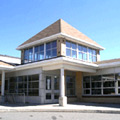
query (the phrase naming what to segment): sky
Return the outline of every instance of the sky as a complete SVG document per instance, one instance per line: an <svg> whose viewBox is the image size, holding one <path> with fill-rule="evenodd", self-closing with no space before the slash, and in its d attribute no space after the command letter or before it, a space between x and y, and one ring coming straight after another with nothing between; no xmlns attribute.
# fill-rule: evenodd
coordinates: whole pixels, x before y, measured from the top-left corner
<svg viewBox="0 0 120 120"><path fill-rule="evenodd" d="M73 26L74 27L105 48L106 49L100 52L101 56L101 60L120 58L120 0L0 0L0 54L7 55L15 56L16 57L20 57L20 51L16 50L17 47L25 41L48 26L56 21L61 18L62 19Z"/></svg>

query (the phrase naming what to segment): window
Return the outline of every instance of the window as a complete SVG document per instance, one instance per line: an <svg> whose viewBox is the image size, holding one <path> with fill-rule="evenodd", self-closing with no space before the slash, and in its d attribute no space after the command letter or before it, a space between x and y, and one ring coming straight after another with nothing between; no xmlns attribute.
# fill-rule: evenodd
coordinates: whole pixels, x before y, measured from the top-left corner
<svg viewBox="0 0 120 120"><path fill-rule="evenodd" d="M51 90L51 76L46 76L46 90Z"/></svg>
<svg viewBox="0 0 120 120"><path fill-rule="evenodd" d="M32 62L33 60L33 48L28 48L30 49L25 49L24 52L24 63Z"/></svg>
<svg viewBox="0 0 120 120"><path fill-rule="evenodd" d="M103 75L102 79L103 77L103 94L115 94L115 78L113 77L116 77L112 74L108 75Z"/></svg>
<svg viewBox="0 0 120 120"><path fill-rule="evenodd" d="M75 94L75 77L73 76L66 76L66 84L67 88L66 86L67 93L67 96L74 96Z"/></svg>
<svg viewBox="0 0 120 120"><path fill-rule="evenodd" d="M77 44L76 44L72 42L66 41L66 56L72 57L73 58L77 58Z"/></svg>
<svg viewBox="0 0 120 120"><path fill-rule="evenodd" d="M51 93L46 93L46 100L50 100L51 98Z"/></svg>
<svg viewBox="0 0 120 120"><path fill-rule="evenodd" d="M57 42L55 41L53 41L46 44L46 58L49 59L47 58L52 58L57 56Z"/></svg>
<svg viewBox="0 0 120 120"><path fill-rule="evenodd" d="M42 60L44 59L44 44L43 44L39 46L36 46L35 49L35 61Z"/></svg>
<svg viewBox="0 0 120 120"><path fill-rule="evenodd" d="M78 59L82 60L83 59L83 55L82 48L84 48L80 45L78 45Z"/></svg>
<svg viewBox="0 0 120 120"><path fill-rule="evenodd" d="M89 60L89 62L96 62L97 57L96 56L96 51L90 48L88 48Z"/></svg>
<svg viewBox="0 0 120 120"><path fill-rule="evenodd" d="M116 76L113 74L107 74L109 75L105 75L91 76L87 76L83 77L83 94L86 95L113 95L117 94L117 92L115 90L117 86L117 84L114 83L118 82L118 86L119 86L119 79L120 81L118 74L116 74ZM118 87L118 95L119 93L120 88Z"/></svg>
<svg viewBox="0 0 120 120"><path fill-rule="evenodd" d="M26 96L27 94L27 76L19 76L18 79L17 83L18 85L18 93L25 93Z"/></svg>
<svg viewBox="0 0 120 120"><path fill-rule="evenodd" d="M92 95L101 94L101 83L102 79L101 76L91 76L91 85L92 91L91 89L92 94L91 92Z"/></svg>
<svg viewBox="0 0 120 120"><path fill-rule="evenodd" d="M31 96L38 96L39 94L39 75L31 75L29 76L28 77L28 95Z"/></svg>
<svg viewBox="0 0 120 120"><path fill-rule="evenodd" d="M83 85L84 91L83 89L83 94L90 94L90 78L91 77L88 76L84 77L83 81Z"/></svg>
<svg viewBox="0 0 120 120"><path fill-rule="evenodd" d="M59 90L59 80L58 76L54 76L54 88L55 90Z"/></svg>
<svg viewBox="0 0 120 120"><path fill-rule="evenodd" d="M27 49L24 50L24 63L32 62L35 61L39 61L40 60L52 58L57 56L57 41L56 40L51 42L46 43L46 47L45 48L45 44L40 44L42 45L37 46Z"/></svg>
<svg viewBox="0 0 120 120"><path fill-rule="evenodd" d="M79 44L74 43L69 41L66 41L66 56L79 59L84 61L95 62L96 62L97 58L96 60L97 56L96 58L97 54L96 56L96 50L83 46Z"/></svg>
<svg viewBox="0 0 120 120"><path fill-rule="evenodd" d="M9 84L9 93L17 93L17 77L10 77Z"/></svg>
<svg viewBox="0 0 120 120"><path fill-rule="evenodd" d="M38 96L39 94L39 76L37 73L36 75L22 76L14 77L10 77L8 89L9 93L25 93L26 96Z"/></svg>
<svg viewBox="0 0 120 120"><path fill-rule="evenodd" d="M83 60L86 61L87 61L87 47L82 46L84 47L82 47L83 56Z"/></svg>

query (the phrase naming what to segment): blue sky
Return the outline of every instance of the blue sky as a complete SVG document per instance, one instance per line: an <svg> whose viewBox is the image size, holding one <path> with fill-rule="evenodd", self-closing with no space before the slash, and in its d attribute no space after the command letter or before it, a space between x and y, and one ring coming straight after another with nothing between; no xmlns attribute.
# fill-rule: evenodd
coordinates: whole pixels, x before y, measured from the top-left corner
<svg viewBox="0 0 120 120"><path fill-rule="evenodd" d="M120 58L120 4L120 0L0 0L0 54L4 54L9 55L20 57L20 51L16 50L17 46L19 45L40 31L49 25L61 18L86 35L98 43L105 48L105 50L101 52L101 60L109 59Z"/></svg>

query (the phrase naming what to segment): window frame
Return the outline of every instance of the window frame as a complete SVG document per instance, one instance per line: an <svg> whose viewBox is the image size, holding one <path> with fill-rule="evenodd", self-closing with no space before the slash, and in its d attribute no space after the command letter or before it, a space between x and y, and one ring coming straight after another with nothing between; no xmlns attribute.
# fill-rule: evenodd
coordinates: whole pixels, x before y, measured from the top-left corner
<svg viewBox="0 0 120 120"><path fill-rule="evenodd" d="M66 75L66 96L70 97L75 96L76 96L76 77L71 75ZM67 77L73 77L74 81L75 82L69 82L72 83L74 84L74 88L68 88L67 79ZM69 95L67 92L68 89L73 89L74 91L74 95Z"/></svg>
<svg viewBox="0 0 120 120"><path fill-rule="evenodd" d="M89 62L96 62L97 60L97 50L83 45L70 41L66 40L66 57L70 57L71 58L80 60ZM76 45L76 49L74 49L72 48L72 44L75 44ZM76 57L73 57L73 56L72 52L75 51L76 53ZM92 54L90 54L89 50L93 51L92 52ZM89 59L91 56L91 61ZM81 57L78 56L81 54ZM81 47L81 49L78 48Z"/></svg>
<svg viewBox="0 0 120 120"><path fill-rule="evenodd" d="M85 89L83 85L84 83L84 77L88 77L87 76L83 76L82 85L82 95L85 96L120 96L120 93L117 91L120 90L120 87L118 85L118 81L120 81L120 79L116 80L116 79L115 75L119 73L113 73L115 74L109 74L99 75L95 75L89 76L90 78L91 83L90 81L91 85L90 84L91 88L90 89L91 93L89 94L84 94L84 90L88 89L86 87ZM100 79L101 83L101 87L95 89L101 89L101 94L92 94L92 84L91 77L93 77L94 76L101 76L101 81ZM105 77L103 76L107 76L105 75L109 75L114 77L112 79L114 80L107 80L110 81L114 81L114 86L110 87L104 87L103 84L105 81L103 78ZM104 93L104 89L114 89L114 93L111 92L110 94L106 94ZM117 85L116 83L117 81Z"/></svg>

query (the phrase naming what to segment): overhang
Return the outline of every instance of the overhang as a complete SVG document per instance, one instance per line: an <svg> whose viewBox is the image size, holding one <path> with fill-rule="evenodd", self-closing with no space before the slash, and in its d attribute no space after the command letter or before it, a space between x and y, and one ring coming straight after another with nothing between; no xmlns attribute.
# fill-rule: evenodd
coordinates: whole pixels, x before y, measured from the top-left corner
<svg viewBox="0 0 120 120"><path fill-rule="evenodd" d="M56 58L42 61L32 63L28 64L20 65L15 67L15 69L16 71L21 70L36 68L41 67L42 69L47 71L48 70L54 70L58 69L63 68L67 70L79 71L88 72L92 72L90 73L95 72L96 72L96 67L97 69L98 65L91 63L87 63L82 61L70 59L71 58L62 57L58 57L60 58Z"/></svg>
<svg viewBox="0 0 120 120"><path fill-rule="evenodd" d="M40 44L51 41L52 40L54 40L60 37L62 37L72 41L80 44L83 45L96 49L100 50L104 50L104 48L102 46L96 45L92 43L90 43L84 40L77 38L71 36L64 33L57 33L57 34L49 36L50 37L46 37L42 39L38 40L35 41L24 45L22 45L16 48L18 50L20 50L30 47Z"/></svg>

